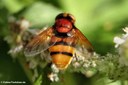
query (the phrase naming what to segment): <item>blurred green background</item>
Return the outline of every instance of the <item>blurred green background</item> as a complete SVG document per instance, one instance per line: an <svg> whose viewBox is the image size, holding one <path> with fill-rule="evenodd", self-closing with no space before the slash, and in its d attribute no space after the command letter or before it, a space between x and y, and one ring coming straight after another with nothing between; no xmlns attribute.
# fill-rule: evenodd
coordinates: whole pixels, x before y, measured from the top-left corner
<svg viewBox="0 0 128 85"><path fill-rule="evenodd" d="M0 81L7 80L18 80L25 81L29 84L30 83L21 66L17 60L16 59L12 59L10 55L6 53L9 51L9 46L5 40L4 42L4 37L8 35L9 30L8 19L11 15L17 18L24 17L31 22L31 27L36 28L41 28L45 26L52 26L54 23L54 19L58 13L63 12L68 12L72 14L76 17L76 24L75 22L76 27L82 31L90 41L92 44L96 52L102 55L104 55L109 52L113 53L115 52L113 40L114 36L119 35L122 33L122 28L126 27L128 24L128 0L82 0L84 1L78 0L28 0L0 0ZM76 73L78 74L73 73L69 74L67 73L66 81L67 81L64 85L106 85L102 83L100 84L93 83L97 80L94 76L94 78L86 78L84 75ZM121 85L116 83L112 85ZM52 83L56 85L56 83ZM61 85L59 84L58 84L57 85Z"/></svg>

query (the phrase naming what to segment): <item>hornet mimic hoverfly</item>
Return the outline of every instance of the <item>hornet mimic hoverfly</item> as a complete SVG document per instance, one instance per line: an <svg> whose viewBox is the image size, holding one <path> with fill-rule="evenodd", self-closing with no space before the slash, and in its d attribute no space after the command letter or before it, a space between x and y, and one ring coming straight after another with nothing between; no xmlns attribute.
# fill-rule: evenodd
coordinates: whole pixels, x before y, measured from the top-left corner
<svg viewBox="0 0 128 85"><path fill-rule="evenodd" d="M61 70L66 69L71 62L73 57L77 56L77 51L79 51L79 53L86 56L86 54L84 54L85 49L86 50L91 53L92 51L93 53L93 48L91 44L85 36L75 27L74 22L75 24L75 20L74 16L68 13L60 13L60 14L56 16L55 20L55 24L51 27L50 27L38 34L35 38L31 40L25 48L24 51L25 56L34 56L38 54L43 53L45 54L45 51L48 50L47 56L44 56L47 58L48 55L50 55L52 63L56 65L57 68Z"/></svg>

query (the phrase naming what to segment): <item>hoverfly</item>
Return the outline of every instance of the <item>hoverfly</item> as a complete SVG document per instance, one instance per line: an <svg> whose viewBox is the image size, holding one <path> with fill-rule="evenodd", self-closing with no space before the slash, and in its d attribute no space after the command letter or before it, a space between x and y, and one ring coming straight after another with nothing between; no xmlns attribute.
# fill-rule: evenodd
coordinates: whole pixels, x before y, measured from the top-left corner
<svg viewBox="0 0 128 85"><path fill-rule="evenodd" d="M91 53L92 51L93 53L93 48L91 44L85 36L75 27L74 22L75 24L75 20L74 16L68 13L60 13L60 14L56 16L55 20L55 24L51 27L50 27L38 34L35 38L31 40L25 48L24 50L24 54L27 56L34 56L41 53L45 53L45 52L47 49L49 53L46 55L50 55L51 59L53 64L55 64L57 68L61 70L66 69L71 62L73 57L75 57L77 55L77 51L83 55L87 56L84 53L85 49L86 50Z"/></svg>

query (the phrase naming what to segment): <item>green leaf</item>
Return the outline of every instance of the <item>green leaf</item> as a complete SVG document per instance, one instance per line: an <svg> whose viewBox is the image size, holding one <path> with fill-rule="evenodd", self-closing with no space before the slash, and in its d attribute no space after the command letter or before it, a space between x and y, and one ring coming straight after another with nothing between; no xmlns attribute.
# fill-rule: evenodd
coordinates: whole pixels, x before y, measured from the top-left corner
<svg viewBox="0 0 128 85"><path fill-rule="evenodd" d="M52 24L57 14L61 12L60 10L53 6L52 5L41 2L37 2L35 3L26 10L23 14L23 16L29 20L31 22L32 26L41 26L45 25L45 26L50 24L51 22Z"/></svg>
<svg viewBox="0 0 128 85"><path fill-rule="evenodd" d="M2 3L4 3L4 5L8 10L10 13L16 13L20 11L20 10L24 8L25 5L18 0L2 0L1 4Z"/></svg>
<svg viewBox="0 0 128 85"><path fill-rule="evenodd" d="M41 85L42 81L42 75L40 75L36 81L35 80L34 85Z"/></svg>

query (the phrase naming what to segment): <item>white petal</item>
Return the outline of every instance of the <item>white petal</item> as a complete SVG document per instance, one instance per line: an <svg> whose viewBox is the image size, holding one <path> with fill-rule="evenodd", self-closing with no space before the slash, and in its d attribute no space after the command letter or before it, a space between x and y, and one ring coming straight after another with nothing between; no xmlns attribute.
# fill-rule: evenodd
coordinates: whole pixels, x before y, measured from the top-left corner
<svg viewBox="0 0 128 85"><path fill-rule="evenodd" d="M126 27L122 30L127 33L128 33L128 27Z"/></svg>
<svg viewBox="0 0 128 85"><path fill-rule="evenodd" d="M114 43L116 43L115 48L116 48L121 44L125 42L125 40L121 38L117 37L114 38Z"/></svg>
<svg viewBox="0 0 128 85"><path fill-rule="evenodd" d="M115 36L114 41L116 44L121 44L125 42L126 41L118 37L116 37Z"/></svg>

